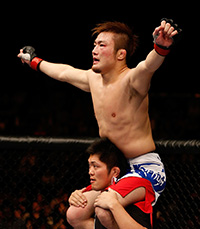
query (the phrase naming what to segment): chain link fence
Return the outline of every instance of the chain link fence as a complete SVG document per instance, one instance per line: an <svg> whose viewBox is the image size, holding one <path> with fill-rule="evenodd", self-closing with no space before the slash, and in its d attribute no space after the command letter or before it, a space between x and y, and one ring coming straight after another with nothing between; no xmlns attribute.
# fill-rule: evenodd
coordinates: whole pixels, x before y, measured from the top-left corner
<svg viewBox="0 0 200 229"><path fill-rule="evenodd" d="M0 228L12 228L16 229L21 228L40 228L44 229L49 228L58 229L71 228L68 224L66 220L65 214L68 207L68 197L73 190L82 188L89 184L88 167L87 161L88 157L84 150L95 140L93 139L37 138L25 137L0 137L0 159L1 163L0 172L1 173L0 180L1 191L0 196ZM154 209L154 228L185 228L200 228L200 159L200 141L156 141L157 149L165 165L167 176L167 185L164 191Z"/></svg>

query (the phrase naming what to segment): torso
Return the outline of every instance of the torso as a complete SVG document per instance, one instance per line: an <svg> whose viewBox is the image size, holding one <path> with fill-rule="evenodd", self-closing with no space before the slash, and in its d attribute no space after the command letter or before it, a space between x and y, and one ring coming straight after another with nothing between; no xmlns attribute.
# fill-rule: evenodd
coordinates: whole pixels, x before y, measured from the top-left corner
<svg viewBox="0 0 200 229"><path fill-rule="evenodd" d="M148 95L143 97L137 93L134 89L130 87L129 78L129 74L132 74L134 70L130 70L120 76L119 76L115 82L109 84L105 84L101 75L91 72L89 79L90 89L92 97L94 108L95 115L98 123L99 129L99 133L101 137L108 137L124 154L128 158L132 158L149 152L155 150L155 145L152 136L149 117L148 112Z"/></svg>

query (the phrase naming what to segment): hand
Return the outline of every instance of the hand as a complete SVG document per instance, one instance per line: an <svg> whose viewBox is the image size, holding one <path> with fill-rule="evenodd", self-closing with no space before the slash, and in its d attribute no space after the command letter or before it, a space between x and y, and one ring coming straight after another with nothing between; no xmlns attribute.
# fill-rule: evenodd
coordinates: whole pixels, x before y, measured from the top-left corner
<svg viewBox="0 0 200 229"><path fill-rule="evenodd" d="M34 48L31 46L26 46L22 49L20 49L20 53L18 55L19 58L21 58L22 63L26 63L33 69L37 71L41 70L39 68L39 67L41 63L44 60L42 59L37 57L36 53L35 52L35 48Z"/></svg>
<svg viewBox="0 0 200 229"><path fill-rule="evenodd" d="M23 49L20 49L20 53L16 56L20 58L21 58L21 62L23 63L27 63L29 66L30 64L29 54L26 53L26 54L23 53Z"/></svg>
<svg viewBox="0 0 200 229"><path fill-rule="evenodd" d="M85 189L84 187L83 189L79 190L75 190L70 196L68 202L69 200L69 204L74 206L77 207L82 207L82 208L86 207L87 203L87 199L85 197L83 193Z"/></svg>
<svg viewBox="0 0 200 229"><path fill-rule="evenodd" d="M155 29L153 33L154 41L156 44L167 48L172 45L174 41L173 38L177 33L178 35L178 30L174 28L178 26L174 24L173 25L173 20L165 19L164 18L161 22L161 25Z"/></svg>
<svg viewBox="0 0 200 229"><path fill-rule="evenodd" d="M22 61L22 63L26 63L30 65L30 64L33 59L34 58L36 57L35 48L34 48L31 46L25 46L24 48L20 49L20 53L18 55L19 59L20 57Z"/></svg>
<svg viewBox="0 0 200 229"><path fill-rule="evenodd" d="M109 191L107 192L105 191L101 193L96 199L94 205L94 207L99 207L109 210L113 205L114 207L114 205L119 203L118 200L117 194L113 191Z"/></svg>

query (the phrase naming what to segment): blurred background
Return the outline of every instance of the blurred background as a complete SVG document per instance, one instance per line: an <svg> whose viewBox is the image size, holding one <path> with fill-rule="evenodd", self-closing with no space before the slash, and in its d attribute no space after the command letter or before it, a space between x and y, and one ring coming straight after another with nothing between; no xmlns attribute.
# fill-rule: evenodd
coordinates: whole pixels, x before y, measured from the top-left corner
<svg viewBox="0 0 200 229"><path fill-rule="evenodd" d="M128 67L135 67L140 61L144 60L153 47L152 31L160 24L160 19L164 17L171 18L183 29L182 38L174 47L162 66L153 76L150 92L150 116L152 123L154 138L159 139L169 138L174 139L184 139L199 138L200 134L198 121L200 113L200 91L198 79L197 62L198 54L197 50L198 42L195 33L197 26L197 9L193 3L177 3L135 2L124 1L120 3L112 2L93 2L95 3L58 1L51 3L43 1L39 3L30 2L12 3L12 6L6 3L5 9L7 17L2 16L2 65L0 83L0 135L35 135L58 136L88 136L93 137L98 136L98 129L93 110L90 94L81 91L73 86L51 79L42 73L36 72L21 63L17 56L19 49L26 45L32 45L36 50L38 56L50 62L65 63L81 69L90 69L92 62L92 55L93 39L91 35L91 30L97 23L109 20L115 20L124 22L131 26L140 39L139 46Z"/></svg>

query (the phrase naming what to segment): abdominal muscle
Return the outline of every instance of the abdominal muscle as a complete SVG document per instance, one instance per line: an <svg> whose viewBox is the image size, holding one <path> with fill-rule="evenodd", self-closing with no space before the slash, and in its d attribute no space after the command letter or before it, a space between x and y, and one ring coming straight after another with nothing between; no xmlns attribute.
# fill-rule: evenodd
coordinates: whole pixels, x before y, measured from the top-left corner
<svg viewBox="0 0 200 229"><path fill-rule="evenodd" d="M149 120L147 120L147 123L141 128L135 127L135 126L128 123L117 122L117 124L111 123L99 122L99 131L100 137L106 137L110 139L124 154L126 158L133 158L147 153L155 150L155 144L152 135Z"/></svg>

